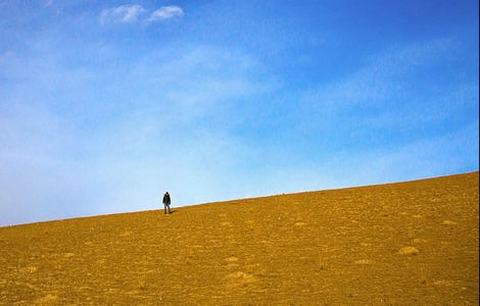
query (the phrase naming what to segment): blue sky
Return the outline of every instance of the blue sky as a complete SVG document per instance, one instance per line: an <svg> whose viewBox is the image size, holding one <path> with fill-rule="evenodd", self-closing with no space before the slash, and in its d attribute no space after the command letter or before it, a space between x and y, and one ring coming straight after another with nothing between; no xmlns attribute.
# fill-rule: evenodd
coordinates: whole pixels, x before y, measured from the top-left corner
<svg viewBox="0 0 480 306"><path fill-rule="evenodd" d="M254 196L406 180L478 170L478 1L203 1L0 1L0 225L4 225L62 218L159 208L163 191L170 190L174 206Z"/></svg>

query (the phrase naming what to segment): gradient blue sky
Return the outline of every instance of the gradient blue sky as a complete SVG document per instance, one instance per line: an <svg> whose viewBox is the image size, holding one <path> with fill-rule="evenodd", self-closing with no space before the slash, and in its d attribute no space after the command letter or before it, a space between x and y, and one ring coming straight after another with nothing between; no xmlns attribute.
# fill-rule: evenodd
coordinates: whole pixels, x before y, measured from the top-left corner
<svg viewBox="0 0 480 306"><path fill-rule="evenodd" d="M0 225L70 217L159 208L163 191L171 191L174 206L245 197L405 180L478 170L478 71L478 1L267 1L57 1L0 1Z"/></svg>

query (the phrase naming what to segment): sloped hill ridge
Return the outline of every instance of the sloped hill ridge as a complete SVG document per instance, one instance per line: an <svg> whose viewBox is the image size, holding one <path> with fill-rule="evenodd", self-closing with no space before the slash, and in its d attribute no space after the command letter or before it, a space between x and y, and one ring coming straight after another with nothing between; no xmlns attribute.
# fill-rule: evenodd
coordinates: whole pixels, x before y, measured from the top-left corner
<svg viewBox="0 0 480 306"><path fill-rule="evenodd" d="M385 304L408 305L478 305L478 172L403 183L285 195L209 204L175 209L172 215L164 216L162 210L92 217L0 228L0 304L12 305L51 304L151 304L192 305L205 304L228 305L267 304L323 305Z"/></svg>

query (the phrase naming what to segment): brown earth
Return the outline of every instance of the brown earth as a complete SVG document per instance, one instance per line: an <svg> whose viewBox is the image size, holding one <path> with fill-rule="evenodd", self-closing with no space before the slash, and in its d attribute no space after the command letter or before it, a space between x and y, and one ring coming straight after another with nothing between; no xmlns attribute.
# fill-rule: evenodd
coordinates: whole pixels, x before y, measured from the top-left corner
<svg viewBox="0 0 480 306"><path fill-rule="evenodd" d="M163 215L163 210L92 217L0 228L0 304L12 305L49 304L104 304L237 305L270 304L283 305L479 305L478 246L478 172L467 174L403 183L284 195L178 208L169 216Z"/></svg>

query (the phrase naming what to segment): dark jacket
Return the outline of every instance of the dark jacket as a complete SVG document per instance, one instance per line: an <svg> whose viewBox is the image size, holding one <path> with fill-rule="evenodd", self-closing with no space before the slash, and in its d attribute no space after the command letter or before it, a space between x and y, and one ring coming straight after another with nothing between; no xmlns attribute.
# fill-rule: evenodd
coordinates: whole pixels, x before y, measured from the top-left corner
<svg viewBox="0 0 480 306"><path fill-rule="evenodd" d="M170 195L167 193L166 192L163 198L163 204L168 205L172 204L171 203Z"/></svg>

